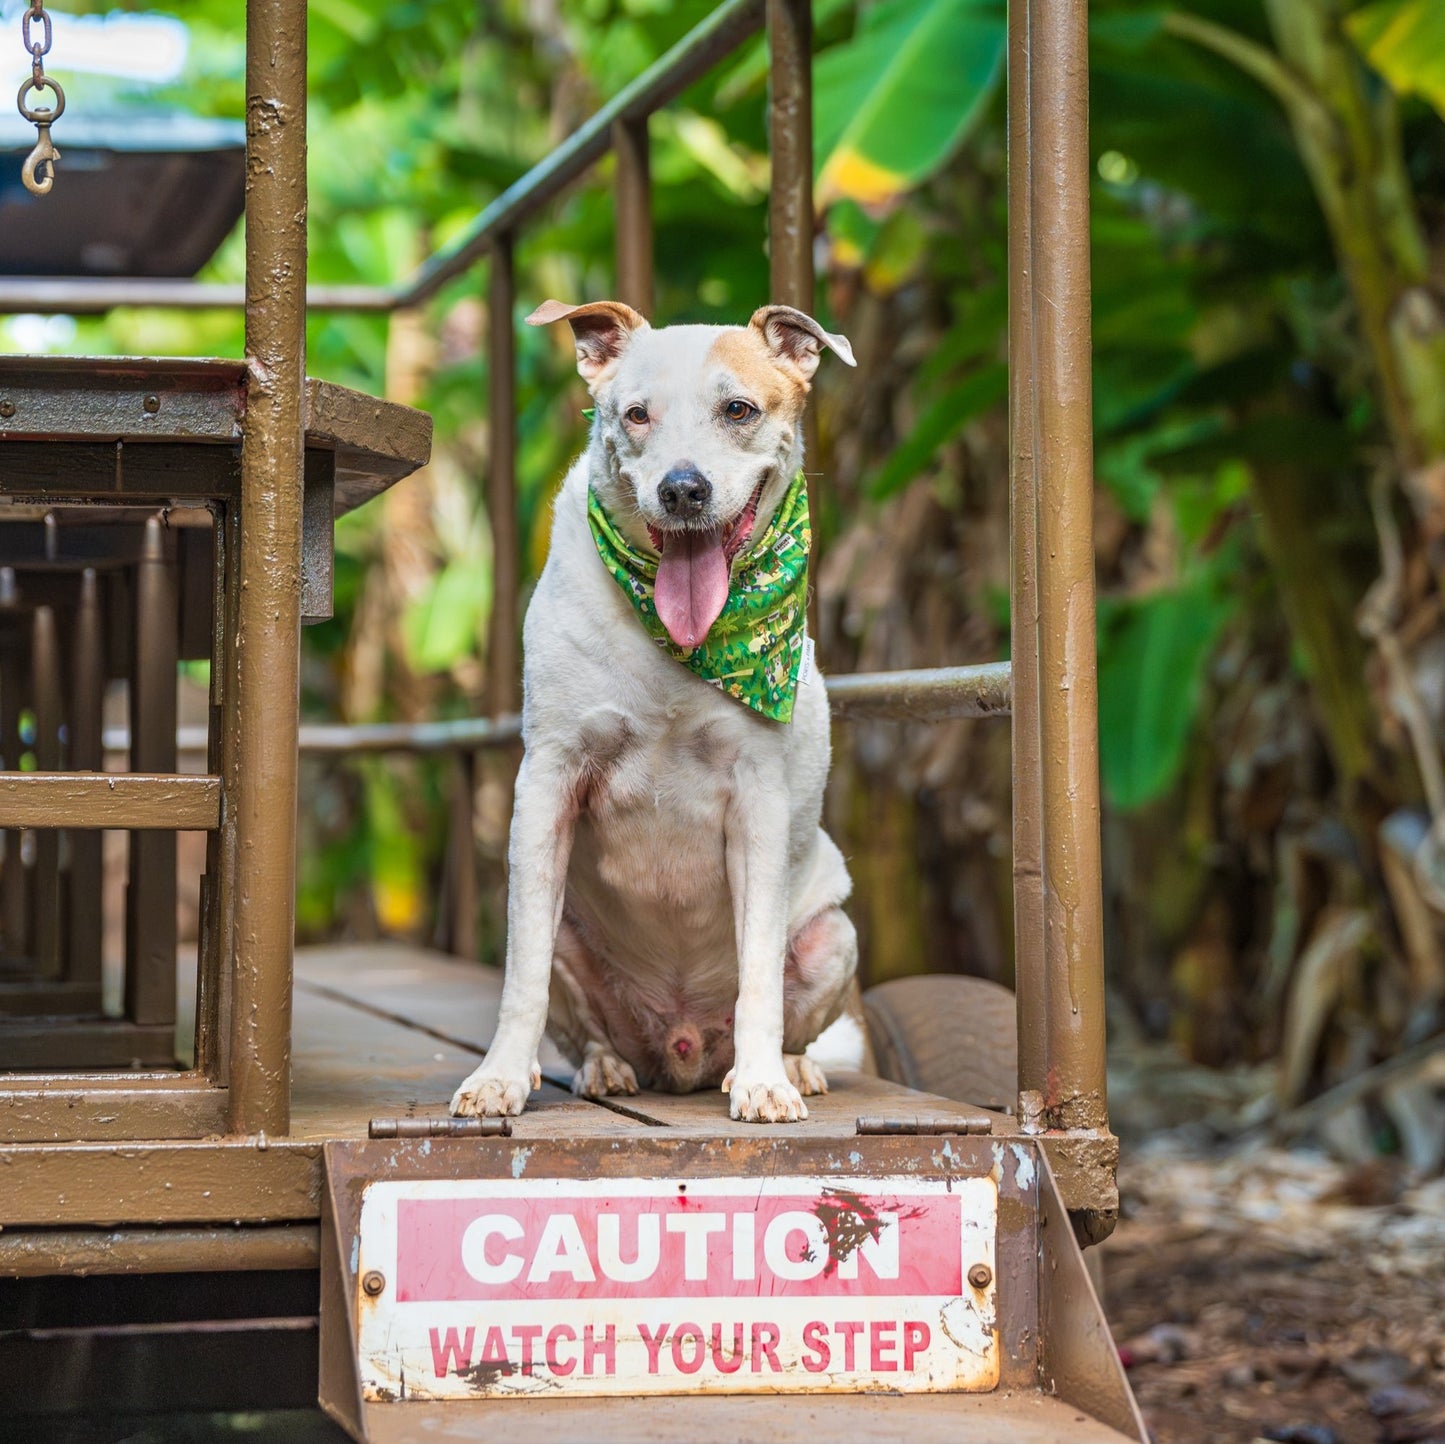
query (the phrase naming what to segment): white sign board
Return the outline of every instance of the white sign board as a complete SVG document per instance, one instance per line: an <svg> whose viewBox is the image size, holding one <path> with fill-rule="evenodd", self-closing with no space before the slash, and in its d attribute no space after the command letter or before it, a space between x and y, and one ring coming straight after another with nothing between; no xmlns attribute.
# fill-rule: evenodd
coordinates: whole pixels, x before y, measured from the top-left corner
<svg viewBox="0 0 1445 1444"><path fill-rule="evenodd" d="M998 1382L999 1348L995 1317L997 1186L991 1177L950 1180L769 1177L686 1180L509 1180L372 1182L364 1192L357 1264L360 1367L365 1397L374 1401L502 1396L841 1390L986 1390Z"/></svg>

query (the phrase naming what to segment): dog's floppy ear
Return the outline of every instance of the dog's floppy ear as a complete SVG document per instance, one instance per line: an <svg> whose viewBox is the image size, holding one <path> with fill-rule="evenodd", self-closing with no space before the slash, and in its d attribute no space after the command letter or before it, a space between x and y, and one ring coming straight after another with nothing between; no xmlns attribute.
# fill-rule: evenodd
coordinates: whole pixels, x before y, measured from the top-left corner
<svg viewBox="0 0 1445 1444"><path fill-rule="evenodd" d="M758 309L751 318L750 326L758 330L774 356L790 363L800 372L804 381L810 381L818 367L822 347L826 346L851 367L857 364L849 341L842 335L827 333L812 317L801 311L785 305L770 305Z"/></svg>
<svg viewBox="0 0 1445 1444"><path fill-rule="evenodd" d="M579 374L592 387L601 379L625 349L634 332L649 327L646 319L630 307L618 301L601 301L572 306L550 298L526 318L527 324L539 326L566 319L573 329Z"/></svg>

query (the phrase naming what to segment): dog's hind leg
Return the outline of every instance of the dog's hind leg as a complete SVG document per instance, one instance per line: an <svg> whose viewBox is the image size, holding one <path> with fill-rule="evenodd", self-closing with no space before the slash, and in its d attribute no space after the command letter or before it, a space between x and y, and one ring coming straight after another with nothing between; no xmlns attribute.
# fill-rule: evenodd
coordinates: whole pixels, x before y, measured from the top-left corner
<svg viewBox="0 0 1445 1444"><path fill-rule="evenodd" d="M805 1055L804 1049L842 1013L857 963L857 938L852 924L839 905L822 908L793 929L789 936L785 965L785 1002L784 1063L790 1080L803 1096L828 1092L826 1076L818 1061Z"/></svg>

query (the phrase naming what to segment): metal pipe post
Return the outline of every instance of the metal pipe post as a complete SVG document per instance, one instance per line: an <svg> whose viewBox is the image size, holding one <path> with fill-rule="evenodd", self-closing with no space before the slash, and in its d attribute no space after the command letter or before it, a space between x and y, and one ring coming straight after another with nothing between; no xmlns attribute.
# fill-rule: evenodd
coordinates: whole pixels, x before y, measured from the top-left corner
<svg viewBox="0 0 1445 1444"><path fill-rule="evenodd" d="M1087 0L1029 0L1028 57L1035 77L1049 77L1029 90L1031 285L1036 429L1033 441L1039 500L1037 550L1047 1049L1046 1121L1057 1128L1101 1128L1107 1125L1098 757L1091 407Z"/></svg>
<svg viewBox="0 0 1445 1444"><path fill-rule="evenodd" d="M613 126L613 145L616 156L615 198L616 205L617 296L620 300L650 319L654 305L653 222L648 117L618 120Z"/></svg>
<svg viewBox="0 0 1445 1444"><path fill-rule="evenodd" d="M62 716L60 648L54 608L39 605L32 617L32 664L36 770L49 773L59 769ZM33 886L33 922L32 947L42 975L55 976L59 970L60 957L59 832L53 825L37 829Z"/></svg>
<svg viewBox="0 0 1445 1444"><path fill-rule="evenodd" d="M1037 480L1033 445L1036 407L1032 323L1033 287L1030 214L1032 199L1029 114L1030 90L1027 0L1010 0L1008 11L1008 329L1010 464L1013 868L1015 994L1018 1026L1018 1086L1021 1093L1038 1093L1040 1107L1045 1086L1045 1003L1039 709L1037 558ZM1020 1118L1031 1111L1020 1105Z"/></svg>
<svg viewBox="0 0 1445 1444"><path fill-rule="evenodd" d="M493 598L489 629L487 690L492 718L517 710L519 703L520 644L518 615L520 546L516 500L515 347L513 316L515 301L512 237L500 236L493 247L490 273L488 316L489 358L489 462L486 494L493 544Z"/></svg>
<svg viewBox="0 0 1445 1444"><path fill-rule="evenodd" d="M145 524L142 556L135 569L133 664L130 682L131 770L136 773L169 774L176 769L177 678L179 633L176 566L163 523L153 516ZM126 1016L134 1023L161 1024L174 1021L176 1004L177 888L177 841L175 832L131 832L126 909L127 953L125 975Z"/></svg>
<svg viewBox="0 0 1445 1444"><path fill-rule="evenodd" d="M771 302L789 305L811 315L815 308L813 170L812 37L812 0L767 0L766 25L770 64L768 117L771 164L768 226ZM821 521L814 474L805 473L813 536L812 575L819 574ZM815 411L810 406L803 416L805 454L817 464L818 438ZM817 592L810 588L808 609L810 630L817 636Z"/></svg>
<svg viewBox="0 0 1445 1444"><path fill-rule="evenodd" d="M72 692L70 748L70 766L77 771L100 772L104 764L102 737L104 695L106 679L100 581L95 568L86 568L81 575L77 599L72 662ZM103 838L100 830L73 830L70 839L70 871L68 975L72 981L101 984L103 923L101 907Z"/></svg>
<svg viewBox="0 0 1445 1444"><path fill-rule="evenodd" d="M247 0L246 352L249 370L241 465L239 587L235 644L236 726L224 743L235 753L234 786L227 803L234 834L232 904L233 987L230 1003L228 1122L233 1132L285 1134L289 1126L299 692L300 607L304 449L302 413L305 346L306 216L306 4L304 0Z"/></svg>
<svg viewBox="0 0 1445 1444"><path fill-rule="evenodd" d="M769 109L769 137L772 171L769 205L769 242L771 301L811 312L814 305L813 235L812 16L810 0L767 0L767 30L770 58Z"/></svg>

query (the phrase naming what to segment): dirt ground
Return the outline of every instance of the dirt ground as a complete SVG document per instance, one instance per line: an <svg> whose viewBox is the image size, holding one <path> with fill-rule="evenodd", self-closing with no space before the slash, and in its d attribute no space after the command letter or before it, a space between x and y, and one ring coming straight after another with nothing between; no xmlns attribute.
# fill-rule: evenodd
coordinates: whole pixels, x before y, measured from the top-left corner
<svg viewBox="0 0 1445 1444"><path fill-rule="evenodd" d="M1158 1137L1126 1148L1120 1176L1122 1223L1101 1250L1106 1308L1155 1444L1229 1444L1263 1439L1308 1444L1445 1444L1445 1178L1413 1186L1389 1159L1351 1170L1318 1154L1236 1146L1220 1156Z"/></svg>

